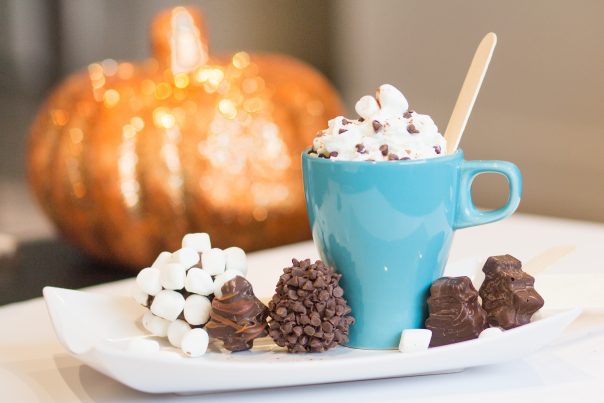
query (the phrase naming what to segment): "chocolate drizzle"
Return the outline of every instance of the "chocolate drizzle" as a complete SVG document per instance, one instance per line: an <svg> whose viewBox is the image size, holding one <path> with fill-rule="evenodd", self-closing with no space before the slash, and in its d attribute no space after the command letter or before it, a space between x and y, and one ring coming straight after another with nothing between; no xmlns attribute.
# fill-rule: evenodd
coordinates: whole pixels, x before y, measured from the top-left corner
<svg viewBox="0 0 604 403"><path fill-rule="evenodd" d="M210 320L205 327L210 336L223 341L225 348L231 351L241 351L251 349L255 338L267 336L267 324L268 308L255 297L250 283L244 277L238 276L223 285L221 298L216 297L212 302L212 309L210 315Z"/></svg>
<svg viewBox="0 0 604 403"><path fill-rule="evenodd" d="M478 302L478 293L467 276L460 277L444 277L437 280L431 286L428 300L429 316L425 323L427 329L432 331L431 347L439 346L468 340L476 338L486 326L486 314Z"/></svg>
<svg viewBox="0 0 604 403"><path fill-rule="evenodd" d="M532 315L544 305L544 301L534 288L534 278L521 270L522 262L510 255L492 256L488 258L482 270L485 274L485 279L479 292L483 302L483 307L487 313L487 320L490 325L509 329L529 323Z"/></svg>

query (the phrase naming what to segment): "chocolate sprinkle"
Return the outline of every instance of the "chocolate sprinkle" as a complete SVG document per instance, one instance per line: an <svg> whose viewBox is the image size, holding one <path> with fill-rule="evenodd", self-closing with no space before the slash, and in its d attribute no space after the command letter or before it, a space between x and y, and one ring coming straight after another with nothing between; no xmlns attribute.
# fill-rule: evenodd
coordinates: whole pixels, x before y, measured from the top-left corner
<svg viewBox="0 0 604 403"><path fill-rule="evenodd" d="M414 134L419 133L419 129L418 131L414 124L410 124L407 126L407 130L410 134Z"/></svg>
<svg viewBox="0 0 604 403"><path fill-rule="evenodd" d="M336 274L333 269L325 265L318 259L314 264L308 259L300 261L292 258L292 266L284 269L276 287L276 292L269 304L271 321L269 334L277 345L287 348L289 352L299 353L306 352L322 352L348 341L348 328L355 321L349 314L351 310L343 296L345 291L339 286L340 274Z"/></svg>
<svg viewBox="0 0 604 403"><path fill-rule="evenodd" d="M384 144L379 147L379 149L380 151L383 156L387 156L388 154L388 145Z"/></svg>
<svg viewBox="0 0 604 403"><path fill-rule="evenodd" d="M233 352L247 350L251 348L255 339L267 335L267 326L268 308L255 297L250 283L243 276L237 276L222 286L222 297L215 297L212 302L212 309L210 315L210 320L205 327L210 336L223 341L225 348Z"/></svg>
<svg viewBox="0 0 604 403"><path fill-rule="evenodd" d="M479 290L487 316L488 323L492 326L498 326L505 329L509 329L529 323L532 315L544 305L544 301L534 288L534 278L522 270L522 263L510 254L500 256L492 256L488 258L482 270L485 274L485 279Z"/></svg>
<svg viewBox="0 0 604 403"><path fill-rule="evenodd" d="M372 123L373 128L376 133L380 131L381 130L383 126L379 121L375 120Z"/></svg>

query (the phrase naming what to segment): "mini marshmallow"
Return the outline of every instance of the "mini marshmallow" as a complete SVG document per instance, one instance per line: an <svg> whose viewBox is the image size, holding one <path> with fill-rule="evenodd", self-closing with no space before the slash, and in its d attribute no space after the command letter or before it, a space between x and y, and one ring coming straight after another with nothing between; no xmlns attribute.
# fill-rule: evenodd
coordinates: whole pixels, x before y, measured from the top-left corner
<svg viewBox="0 0 604 403"><path fill-rule="evenodd" d="M139 285L135 283L132 287L131 294L134 300L139 304L146 307L147 305L149 295L140 289Z"/></svg>
<svg viewBox="0 0 604 403"><path fill-rule="evenodd" d="M183 310L185 302L183 295L173 290L162 290L154 298L150 308L152 313L169 321L175 321L177 318Z"/></svg>
<svg viewBox="0 0 604 403"><path fill-rule="evenodd" d="M211 248L211 243L209 235L206 233L189 233L184 236L182 240L182 248L191 248L201 253L209 251Z"/></svg>
<svg viewBox="0 0 604 403"><path fill-rule="evenodd" d="M244 275L247 274L247 261L245 252L241 248L237 247L230 247L226 249L225 248L224 252L226 260L226 265L225 263L226 270L235 270L240 272Z"/></svg>
<svg viewBox="0 0 604 403"><path fill-rule="evenodd" d="M186 270L196 264L200 261L200 257L198 252L194 249L189 247L184 247L172 253L171 262L175 263L179 263L185 266Z"/></svg>
<svg viewBox="0 0 604 403"><path fill-rule="evenodd" d="M129 342L127 349L131 352L145 354L150 353L154 353L159 352L160 346L158 342L154 340L144 339L134 339Z"/></svg>
<svg viewBox="0 0 604 403"><path fill-rule="evenodd" d="M207 333L204 329L200 328L196 328L187 332L183 337L181 341L181 348L184 353L188 356L193 357L197 357L202 355L206 353L209 341L209 338Z"/></svg>
<svg viewBox="0 0 604 403"><path fill-rule="evenodd" d="M201 325L207 323L210 317L211 307L211 302L207 297L199 295L193 294L188 297L185 301L184 308L184 316L186 321L191 325Z"/></svg>
<svg viewBox="0 0 604 403"><path fill-rule="evenodd" d="M159 269L150 267L144 269L139 272L136 278L136 283L142 291L150 295L154 296L161 291L162 288L160 280L160 273Z"/></svg>
<svg viewBox="0 0 604 403"><path fill-rule="evenodd" d="M222 286L227 282L237 276L242 276L241 272L233 270L228 270L223 273L215 277L214 282L214 295L217 297L222 297Z"/></svg>
<svg viewBox="0 0 604 403"><path fill-rule="evenodd" d="M214 283L212 279L210 274L205 270L194 267L188 270L185 281L185 289L189 292L201 295L207 296L213 293L214 289Z"/></svg>
<svg viewBox="0 0 604 403"><path fill-rule="evenodd" d="M222 274L225 270L226 260L224 251L218 248L212 248L211 250L204 253L201 255L202 268L208 272L211 276Z"/></svg>
<svg viewBox="0 0 604 403"><path fill-rule="evenodd" d="M384 84L379 87L377 92L376 97L379 102L382 111L389 114L398 115L407 110L409 106L408 102L402 93L395 87L389 84Z"/></svg>
<svg viewBox="0 0 604 403"><path fill-rule="evenodd" d="M488 338L495 337L503 333L502 329L498 327L490 327L485 329L479 334L479 338Z"/></svg>
<svg viewBox="0 0 604 403"><path fill-rule="evenodd" d="M371 96L367 95L360 98L355 105L355 109L358 114L365 119L368 120L377 113L379 112L379 106L375 98Z"/></svg>
<svg viewBox="0 0 604 403"><path fill-rule="evenodd" d="M153 268L158 268L158 269L165 264L169 262L172 256L172 253L164 251L160 253L151 266Z"/></svg>
<svg viewBox="0 0 604 403"><path fill-rule="evenodd" d="M151 311L147 311L142 318L142 323L145 329L155 336L164 337L167 335L168 327L170 322L164 319L154 315Z"/></svg>
<svg viewBox="0 0 604 403"><path fill-rule="evenodd" d="M188 323L182 320L177 320L169 324L167 332L168 339L171 344L175 347L180 348L181 346L181 342L183 337L187 332L191 330L191 328Z"/></svg>
<svg viewBox="0 0 604 403"><path fill-rule="evenodd" d="M160 270L160 281L163 288L171 290L181 290L184 286L186 274L186 270L185 266L179 263L166 263Z"/></svg>
<svg viewBox="0 0 604 403"><path fill-rule="evenodd" d="M399 345L399 350L404 353L410 353L424 351L428 349L431 339L432 331L428 329L406 329L402 331L400 342Z"/></svg>

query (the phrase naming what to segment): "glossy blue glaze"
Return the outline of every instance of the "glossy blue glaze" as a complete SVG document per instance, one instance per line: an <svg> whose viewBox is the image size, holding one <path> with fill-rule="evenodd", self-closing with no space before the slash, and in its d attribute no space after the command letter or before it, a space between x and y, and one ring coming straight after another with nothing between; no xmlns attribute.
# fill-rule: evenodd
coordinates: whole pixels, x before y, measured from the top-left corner
<svg viewBox="0 0 604 403"><path fill-rule="evenodd" d="M343 275L341 283L357 323L351 326L349 347L379 349L397 348L402 329L422 327L426 316L426 297L431 283L441 276L448 257L454 230L499 220L513 213L519 204L521 192L521 176L517 167L509 162L497 161L464 161L461 149L453 155L426 160L375 162L336 161L310 157L304 151L302 158L306 202L314 241L322 259ZM477 210L471 200L471 184L475 176L486 172L500 173L507 177L510 188L510 196L505 206L498 210L485 212Z"/></svg>

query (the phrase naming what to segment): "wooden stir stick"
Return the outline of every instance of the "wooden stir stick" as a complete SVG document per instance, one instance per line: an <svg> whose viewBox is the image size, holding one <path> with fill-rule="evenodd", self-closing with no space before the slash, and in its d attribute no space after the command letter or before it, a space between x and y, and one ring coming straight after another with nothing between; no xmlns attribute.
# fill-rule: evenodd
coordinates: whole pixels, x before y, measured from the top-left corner
<svg viewBox="0 0 604 403"><path fill-rule="evenodd" d="M447 154L453 154L458 147L467 123L489 65L497 40L495 33L488 33L481 41L475 53L471 64L466 76L461 90L451 116L444 136L447 142Z"/></svg>

